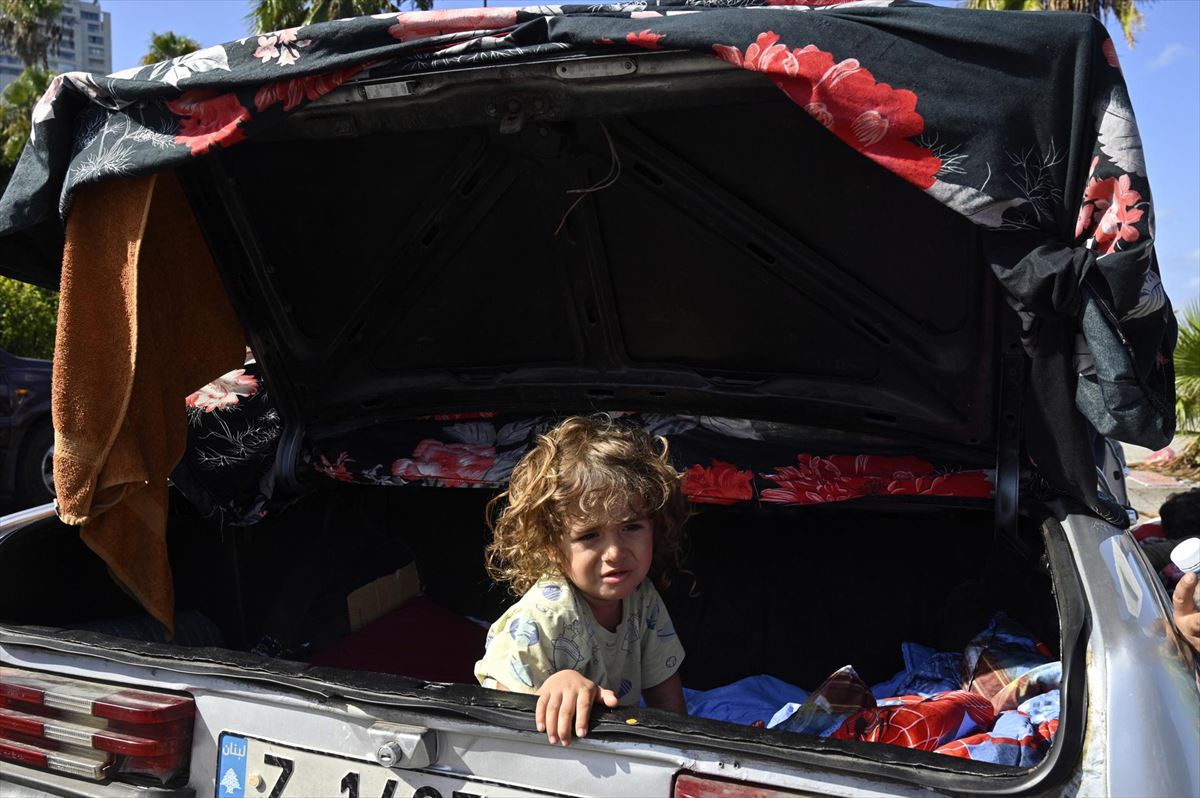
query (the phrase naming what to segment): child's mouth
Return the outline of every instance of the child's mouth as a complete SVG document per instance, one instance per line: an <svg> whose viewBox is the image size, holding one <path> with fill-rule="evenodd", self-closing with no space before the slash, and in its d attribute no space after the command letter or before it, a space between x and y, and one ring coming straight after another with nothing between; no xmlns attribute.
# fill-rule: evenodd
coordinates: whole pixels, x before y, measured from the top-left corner
<svg viewBox="0 0 1200 798"><path fill-rule="evenodd" d="M627 579L631 572L630 570L619 570L617 571L612 571L602 574L602 581L607 584L617 584Z"/></svg>

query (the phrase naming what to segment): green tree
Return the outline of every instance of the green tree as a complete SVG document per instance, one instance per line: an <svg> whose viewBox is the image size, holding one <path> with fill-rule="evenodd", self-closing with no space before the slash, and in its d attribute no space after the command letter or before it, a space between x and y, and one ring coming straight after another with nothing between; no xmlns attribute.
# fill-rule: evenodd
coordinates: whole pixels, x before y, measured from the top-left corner
<svg viewBox="0 0 1200 798"><path fill-rule="evenodd" d="M1042 10L1059 11L1071 11L1091 14L1105 23L1111 15L1119 21L1129 46L1134 46L1136 34L1144 27L1144 19L1140 10L1149 4L1150 0L965 0L964 5L969 8L995 10L1038 11Z"/></svg>
<svg viewBox="0 0 1200 798"><path fill-rule="evenodd" d="M194 39L168 30L161 33L155 32L151 33L149 50L141 59L140 63L146 65L152 64L181 56L201 49L201 45Z"/></svg>
<svg viewBox="0 0 1200 798"><path fill-rule="evenodd" d="M63 8L61 0L0 0L0 44L18 57L26 67L41 66L44 70L49 68L49 54L56 51L62 31L60 20Z"/></svg>
<svg viewBox="0 0 1200 798"><path fill-rule="evenodd" d="M58 293L0 276L0 348L20 356L50 359L53 355L57 314L59 300Z"/></svg>
<svg viewBox="0 0 1200 798"><path fill-rule="evenodd" d="M1200 301L1194 301L1179 313L1180 328L1174 359L1176 374L1176 411L1178 427L1181 432L1200 433Z"/></svg>
<svg viewBox="0 0 1200 798"><path fill-rule="evenodd" d="M10 173L4 167L15 164L30 134L32 110L50 83L49 55L56 50L62 31L60 20L63 8L61 0L0 0L0 46L17 55L26 68L0 96L0 177L6 185Z"/></svg>
<svg viewBox="0 0 1200 798"><path fill-rule="evenodd" d="M36 104L51 83L51 76L48 71L35 67L27 67L0 95L0 165L7 166L15 165L30 135L32 124L31 117Z"/></svg>
<svg viewBox="0 0 1200 798"><path fill-rule="evenodd" d="M318 23L342 18L399 11L405 4L406 0L256 0L246 19L252 32L263 33ZM414 9L428 10L433 7L433 0L407 0Z"/></svg>

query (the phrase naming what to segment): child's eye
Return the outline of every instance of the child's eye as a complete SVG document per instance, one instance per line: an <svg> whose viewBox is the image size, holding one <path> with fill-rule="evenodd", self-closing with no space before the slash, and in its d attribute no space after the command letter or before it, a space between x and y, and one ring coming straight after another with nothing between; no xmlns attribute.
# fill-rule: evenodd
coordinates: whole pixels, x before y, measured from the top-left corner
<svg viewBox="0 0 1200 798"><path fill-rule="evenodd" d="M574 542L584 542L596 539L598 535L596 532L586 532L574 538Z"/></svg>
<svg viewBox="0 0 1200 798"><path fill-rule="evenodd" d="M630 522L622 527L622 531L628 532L641 531L646 528L645 522L639 521L635 522Z"/></svg>

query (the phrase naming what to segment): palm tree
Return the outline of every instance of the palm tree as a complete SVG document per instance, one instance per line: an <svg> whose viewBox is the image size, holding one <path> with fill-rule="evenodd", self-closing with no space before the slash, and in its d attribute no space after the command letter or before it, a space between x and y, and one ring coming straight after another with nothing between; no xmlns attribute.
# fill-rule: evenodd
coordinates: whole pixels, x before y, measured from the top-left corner
<svg viewBox="0 0 1200 798"><path fill-rule="evenodd" d="M10 166L15 165L31 132L31 117L36 103L50 85L51 76L48 71L31 66L26 68L0 95L0 164Z"/></svg>
<svg viewBox="0 0 1200 798"><path fill-rule="evenodd" d="M260 33L307 25L341 18L399 11L407 0L256 0L247 20L253 32ZM434 0L408 0L414 8L425 10L432 8Z"/></svg>
<svg viewBox="0 0 1200 798"><path fill-rule="evenodd" d="M141 59L140 63L145 65L152 64L187 54L201 49L201 45L195 39L170 31L160 33L152 32L150 39L150 49Z"/></svg>
<svg viewBox="0 0 1200 798"><path fill-rule="evenodd" d="M253 33L262 33L296 27L303 25L307 16L306 0L258 0L246 18Z"/></svg>
<svg viewBox="0 0 1200 798"><path fill-rule="evenodd" d="M1144 27L1144 21L1139 6L1148 5L1150 0L965 0L964 5L969 8L989 10L1002 10L1035 11L1040 10L1080 12L1090 14L1105 22L1110 15L1115 17L1120 24L1130 47L1134 46L1136 33Z"/></svg>
<svg viewBox="0 0 1200 798"><path fill-rule="evenodd" d="M1174 359L1176 374L1176 412L1179 430L1183 432L1193 432L1200 433L1200 301L1194 301L1181 311L1179 333Z"/></svg>
<svg viewBox="0 0 1200 798"><path fill-rule="evenodd" d="M48 54L56 51L62 31L60 19L63 8L61 0L0 0L0 45L17 55L25 67L41 66L44 70L49 68Z"/></svg>

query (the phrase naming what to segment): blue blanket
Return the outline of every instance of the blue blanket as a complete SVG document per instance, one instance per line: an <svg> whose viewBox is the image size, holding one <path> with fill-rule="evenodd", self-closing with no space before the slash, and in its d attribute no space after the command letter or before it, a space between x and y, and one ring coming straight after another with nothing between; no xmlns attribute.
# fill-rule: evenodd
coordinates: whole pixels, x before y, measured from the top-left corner
<svg viewBox="0 0 1200 798"><path fill-rule="evenodd" d="M903 669L890 678L867 689L849 666L839 670L814 693L768 675L757 675L705 691L684 689L688 710L691 715L741 724L773 728L854 739L871 739L838 731L858 707L848 705L858 701L864 710L870 706L888 706L907 696L906 705L921 708L923 703L914 704L917 698L935 700L966 690L993 705L995 721L983 729L964 724L961 736L935 749L947 755L1031 768L1043 759L1057 729L1060 700L1061 664L1052 660L1046 647L999 612L963 652L942 652L914 642L902 643ZM847 689L847 685L858 683L857 692Z"/></svg>

